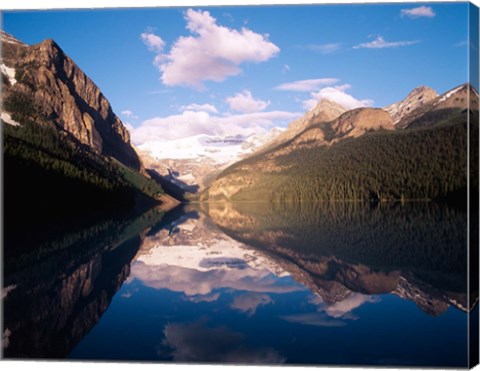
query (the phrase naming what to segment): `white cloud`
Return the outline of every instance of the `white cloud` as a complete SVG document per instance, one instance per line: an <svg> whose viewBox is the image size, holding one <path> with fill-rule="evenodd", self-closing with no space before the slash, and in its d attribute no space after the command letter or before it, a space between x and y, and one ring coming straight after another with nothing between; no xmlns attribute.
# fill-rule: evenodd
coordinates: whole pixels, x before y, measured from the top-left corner
<svg viewBox="0 0 480 371"><path fill-rule="evenodd" d="M217 109L214 105L210 104L198 104L195 103L179 107L181 111L201 111L213 113L218 113Z"/></svg>
<svg viewBox="0 0 480 371"><path fill-rule="evenodd" d="M140 35L140 36L142 40L149 49L150 50L158 53L162 52L165 45L165 43L160 36L156 35L151 31L150 30L145 32Z"/></svg>
<svg viewBox="0 0 480 371"><path fill-rule="evenodd" d="M269 41L267 35L258 34L247 28L243 28L239 31L218 25L208 11L196 11L189 8L185 13L186 26L192 35L179 37L174 43L168 53L164 55L159 49L153 63L160 69L162 82L168 86L180 85L202 88L204 81L211 81L220 82L231 76L237 75L242 71L239 66L245 62L265 62L280 52L279 47Z"/></svg>
<svg viewBox="0 0 480 371"><path fill-rule="evenodd" d="M397 47L408 46L416 44L420 42L419 40L405 41L401 41L389 42L385 41L383 37L379 35L376 39L370 42L366 43L362 43L353 47L354 49L367 48L372 49L393 48Z"/></svg>
<svg viewBox="0 0 480 371"><path fill-rule="evenodd" d="M247 293L236 296L232 304L231 303L231 308L239 310L245 312L249 315L254 315L258 307L262 306L267 305L274 302L269 295L249 292Z"/></svg>
<svg viewBox="0 0 480 371"><path fill-rule="evenodd" d="M287 123L296 118L300 117L301 113L281 111L256 112L223 116L212 115L204 111L185 111L178 115L173 115L165 117L157 117L144 121L139 127L132 130L132 140L135 145L140 145L149 141L161 141L184 138L201 134L212 135L241 135L246 136L265 133L271 128L280 124Z"/></svg>
<svg viewBox="0 0 480 371"><path fill-rule="evenodd" d="M133 111L126 109L128 110L125 110L121 111L121 114L125 117L134 120L140 118L136 115L135 115Z"/></svg>
<svg viewBox="0 0 480 371"><path fill-rule="evenodd" d="M425 17L431 18L435 17L436 14L431 7L423 6L413 8L409 9L402 9L401 12L401 16L404 17L414 18Z"/></svg>
<svg viewBox="0 0 480 371"><path fill-rule="evenodd" d="M347 84L343 85L330 87L326 87L316 92L311 92L310 99L303 101L303 107L308 110L310 110L314 108L320 100L324 99L332 101L337 103L348 109L354 109L354 108L371 106L373 104L373 100L365 99L360 100L345 92L347 90L351 88L351 86Z"/></svg>
<svg viewBox="0 0 480 371"><path fill-rule="evenodd" d="M290 67L288 64L284 64L282 71L284 73L285 73L289 72L291 68Z"/></svg>
<svg viewBox="0 0 480 371"><path fill-rule="evenodd" d="M306 46L307 49L324 54L331 54L337 51L341 48L341 43L327 43L325 44L311 44Z"/></svg>
<svg viewBox="0 0 480 371"><path fill-rule="evenodd" d="M257 112L265 110L270 103L270 101L257 100L252 96L251 91L245 90L242 92L238 93L233 96L227 98L226 101L229 105L231 110L246 113Z"/></svg>
<svg viewBox="0 0 480 371"><path fill-rule="evenodd" d="M275 87L276 90L293 91L302 92L306 92L315 90L322 86L325 86L337 83L340 79L332 78L322 78L318 79L312 79L293 81L295 82L284 83Z"/></svg>

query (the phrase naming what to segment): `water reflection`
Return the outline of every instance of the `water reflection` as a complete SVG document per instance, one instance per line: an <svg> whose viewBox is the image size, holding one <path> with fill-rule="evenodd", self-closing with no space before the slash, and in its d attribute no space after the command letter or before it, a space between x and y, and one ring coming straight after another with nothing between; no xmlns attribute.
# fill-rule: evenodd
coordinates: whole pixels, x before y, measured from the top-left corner
<svg viewBox="0 0 480 371"><path fill-rule="evenodd" d="M460 210L451 209L445 205L425 203L370 205L354 203L296 204L264 204L260 207L250 203L232 204L209 204L207 211L211 218L226 234L267 254L271 260L278 264L327 302L332 303L342 301L354 293L369 294L392 293L415 302L419 308L431 315L440 315L451 305L466 312L479 294L471 296L471 304L467 302L466 268L467 256L467 235L466 214Z"/></svg>
<svg viewBox="0 0 480 371"><path fill-rule="evenodd" d="M269 204L209 204L187 210L179 209L160 218L150 216L113 229L81 248L56 251L39 259L38 269L19 269L7 276L3 293L5 300L4 354L8 357L67 357L77 359L149 360L166 361L271 364L275 363L440 366L466 366L467 314L475 299L468 300L466 289L466 216L463 211L432 204L382 205L338 204L291 205Z"/></svg>
<svg viewBox="0 0 480 371"><path fill-rule="evenodd" d="M156 234L146 237L132 267L131 278L140 280L145 286L157 289L167 289L171 291L183 293L189 300L197 301L212 301L214 291L220 289L228 289L260 293L283 293L305 289L295 283L282 283L278 278L287 275L277 264L271 261L255 250L227 236L211 224L205 215L191 212ZM171 233L173 224L176 232ZM190 214L190 218L184 217Z"/></svg>
<svg viewBox="0 0 480 371"><path fill-rule="evenodd" d="M146 231L161 220L163 214L156 210L152 210L131 220L108 220L101 224L73 233L65 235L36 247L32 247L30 252L8 259L10 264L4 279L4 287L2 291L4 310L3 353L6 358L64 358L71 350L98 321L109 305L112 298L130 274L130 263L141 245Z"/></svg>

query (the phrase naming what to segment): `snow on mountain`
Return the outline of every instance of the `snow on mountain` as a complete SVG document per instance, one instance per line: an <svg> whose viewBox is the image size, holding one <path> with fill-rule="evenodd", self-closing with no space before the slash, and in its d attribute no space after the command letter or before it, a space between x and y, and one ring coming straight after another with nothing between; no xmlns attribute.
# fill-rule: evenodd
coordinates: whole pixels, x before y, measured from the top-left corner
<svg viewBox="0 0 480 371"><path fill-rule="evenodd" d="M246 290L256 292L287 292L304 290L296 284L279 282L280 278L290 276L287 272L259 252L225 235L212 226L204 215L199 214L198 218L193 218L174 222L171 227L160 231L154 235L146 237L132 265L131 278L142 281L144 285L157 289L166 289L178 292L182 292L188 297L209 295L214 291L220 289Z"/></svg>
<svg viewBox="0 0 480 371"><path fill-rule="evenodd" d="M432 89L425 86L421 86L416 88L407 95L407 97L400 101L385 107L384 108L391 116L395 125L397 125L404 117L408 115L416 109L430 102L439 95Z"/></svg>
<svg viewBox="0 0 480 371"><path fill-rule="evenodd" d="M26 44L9 34L3 31L0 31L0 37L2 41L2 42L6 42L6 43L19 45L26 46Z"/></svg>
<svg viewBox="0 0 480 371"><path fill-rule="evenodd" d="M17 80L15 78L15 73L16 73L15 69L11 67L7 67L4 63L0 64L0 71L7 76L9 81L12 86L16 84L17 82Z"/></svg>
<svg viewBox="0 0 480 371"><path fill-rule="evenodd" d="M7 114L9 113L3 111L2 113L1 111L1 115L0 117L3 122L13 126L20 126L20 124L11 118L10 114Z"/></svg>
<svg viewBox="0 0 480 371"><path fill-rule="evenodd" d="M195 159L199 161L206 157L219 165L224 165L236 160L249 153L269 139L283 130L279 128L276 128L271 131L263 135L252 135L245 137L241 135L229 136L211 136L204 134L168 141L157 141L147 142L139 146L140 150L147 153L155 159Z"/></svg>
<svg viewBox="0 0 480 371"><path fill-rule="evenodd" d="M432 105L434 109L441 109L456 108L465 109L470 106L478 106L478 92L469 84L463 84L459 86L446 92L433 101Z"/></svg>
<svg viewBox="0 0 480 371"><path fill-rule="evenodd" d="M271 140L285 129L276 127L265 133L253 134L246 136L240 134L234 135L217 136L204 134L196 135L180 139L151 141L144 143L138 147L147 166L153 168L163 175L169 174L175 184L175 178L189 185L202 184L204 177L224 168L250 154L265 143Z"/></svg>
<svg viewBox="0 0 480 371"><path fill-rule="evenodd" d="M440 97L440 99L438 99L437 104L443 102L447 100L456 93L463 89L464 87L463 85L447 92Z"/></svg>

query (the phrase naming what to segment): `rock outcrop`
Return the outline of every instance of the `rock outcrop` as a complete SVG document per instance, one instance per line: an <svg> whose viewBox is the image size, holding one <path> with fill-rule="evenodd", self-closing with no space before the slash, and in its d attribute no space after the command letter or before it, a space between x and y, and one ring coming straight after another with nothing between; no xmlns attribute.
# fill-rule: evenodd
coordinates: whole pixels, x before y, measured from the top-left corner
<svg viewBox="0 0 480 371"><path fill-rule="evenodd" d="M257 152L261 152L287 142L291 140L301 133L310 128L316 124L326 123L334 120L347 111L346 108L335 102L325 99L321 99L313 109L309 111L302 117L290 123L286 131L279 134L276 138L259 149Z"/></svg>
<svg viewBox="0 0 480 371"><path fill-rule="evenodd" d="M136 170L142 169L141 161L130 142L129 132L113 111L109 102L95 84L53 40L46 40L38 44L29 46L2 31L1 37L3 53L2 62L3 100L7 103L11 101L12 105L4 104L4 110L15 116L15 112L8 112L8 107L14 105L31 107L35 115L41 117L46 121L54 123L57 127L71 134L81 143L89 147L97 153L115 158L124 164Z"/></svg>
<svg viewBox="0 0 480 371"><path fill-rule="evenodd" d="M384 108L392 115L396 128L403 129L409 128L412 124L417 127L427 125L442 120L447 112L458 110L464 110L470 107L478 107L478 93L468 84L463 84L440 95L436 94L432 89L423 87L415 89L402 101L388 107ZM415 123L421 116L426 116L427 120L421 120Z"/></svg>
<svg viewBox="0 0 480 371"><path fill-rule="evenodd" d="M415 110L420 107L421 107L439 96L436 91L428 87L424 86L421 86L416 88L409 93L406 98L400 101L385 107L384 109L391 115L394 125L396 125L401 122L404 117L410 114Z"/></svg>

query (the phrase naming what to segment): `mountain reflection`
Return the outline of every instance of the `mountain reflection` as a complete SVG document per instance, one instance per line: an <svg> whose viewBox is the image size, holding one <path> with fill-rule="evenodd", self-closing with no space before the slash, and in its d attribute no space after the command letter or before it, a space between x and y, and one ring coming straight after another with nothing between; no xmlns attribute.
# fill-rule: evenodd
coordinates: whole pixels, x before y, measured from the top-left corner
<svg viewBox="0 0 480 371"><path fill-rule="evenodd" d="M253 247L294 278L307 287L324 302L337 307L352 300L357 294L372 295L391 293L415 302L420 309L431 315L440 315L451 305L463 311L469 311L465 266L467 259L467 226L465 213L445 206L427 203L368 205L355 203L283 204L218 204L212 203L204 206L211 220L221 228L223 232L236 240ZM475 297L471 297L471 303L475 303Z"/></svg>
<svg viewBox="0 0 480 371"><path fill-rule="evenodd" d="M9 272L5 275L2 296L4 307L3 353L6 358L64 358L71 350L95 325L109 306L113 297L130 273L130 263L141 245L146 231L161 220L162 214L155 209L130 220L108 220L103 223L43 244L22 255L9 259Z"/></svg>
<svg viewBox="0 0 480 371"><path fill-rule="evenodd" d="M472 306L468 301L466 282L466 217L463 211L433 204L379 205L347 204L222 204L211 203L160 214L154 210L131 220L109 221L43 246L34 252L10 259L2 293L4 304L3 350L5 357L150 360L268 364L277 363L343 363L370 364L378 359L377 348L385 343L381 334L386 323L393 334L387 353L393 357L408 356L410 347L397 345L415 326L425 329L421 344L428 344L431 349L444 349L445 339L455 336L459 347L445 351L444 356L453 365L464 364L459 351L466 326L454 334L450 332L451 323L462 324ZM423 353L412 364L436 364L435 352ZM399 318L407 313L418 320L398 326ZM331 350L315 351L313 337ZM361 341L365 336L364 328L378 333L369 337L370 345ZM434 319L439 332L433 337L428 334ZM349 355L337 353L340 342Z"/></svg>
<svg viewBox="0 0 480 371"><path fill-rule="evenodd" d="M171 234L171 228L167 228L145 238L141 248L132 266L131 278L140 280L146 286L157 289L166 289L184 294L190 300L198 301L205 300L212 300L214 291L220 289L229 289L259 293L284 293L305 289L297 284L283 283L278 279L287 274L283 269L254 249L227 236L212 224L203 213L195 218L182 218L175 222L176 233Z"/></svg>

